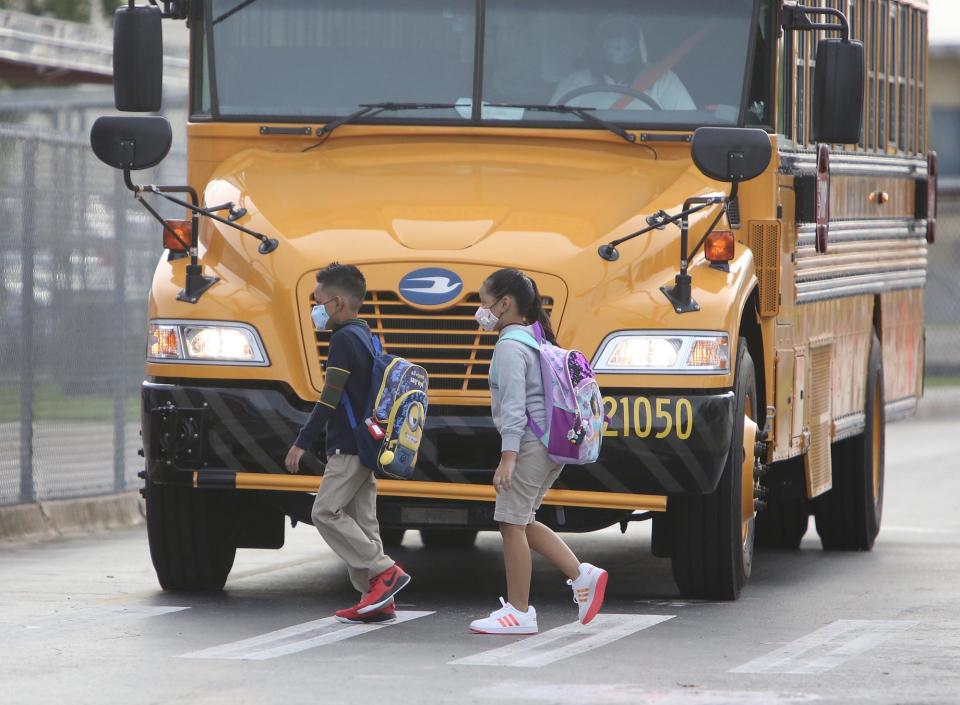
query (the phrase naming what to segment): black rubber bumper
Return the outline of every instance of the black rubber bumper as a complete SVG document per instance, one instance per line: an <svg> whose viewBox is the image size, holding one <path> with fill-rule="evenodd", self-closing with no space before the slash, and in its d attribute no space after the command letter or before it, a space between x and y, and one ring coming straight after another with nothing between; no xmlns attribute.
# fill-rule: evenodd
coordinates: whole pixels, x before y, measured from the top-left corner
<svg viewBox="0 0 960 705"><path fill-rule="evenodd" d="M701 394L651 393L640 395L632 390L621 393L605 392L605 411L610 418L598 463L567 467L555 487L565 489L669 495L710 493L717 485L728 454L733 425L734 393ZM142 385L144 440L151 480L159 482L187 482L193 470L283 473L283 461L311 407L280 386L258 388L173 384L149 381ZM499 459L500 439L486 408L433 405L430 409L414 480L489 483ZM322 474L323 448L316 448L316 455L306 454L300 468L303 474Z"/></svg>

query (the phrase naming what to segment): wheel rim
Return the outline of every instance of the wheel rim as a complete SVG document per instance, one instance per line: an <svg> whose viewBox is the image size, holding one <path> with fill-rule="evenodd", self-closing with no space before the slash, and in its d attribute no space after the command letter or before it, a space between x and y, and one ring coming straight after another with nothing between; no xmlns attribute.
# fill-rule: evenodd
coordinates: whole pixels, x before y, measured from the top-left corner
<svg viewBox="0 0 960 705"><path fill-rule="evenodd" d="M879 380L874 383L873 398L873 412L871 421L872 425L872 453L873 497L875 506L879 503L880 495L881 469L881 443L882 421L880 402L881 398L879 384Z"/></svg>
<svg viewBox="0 0 960 705"><path fill-rule="evenodd" d="M756 485L754 477L754 448L757 432L757 426L753 420L752 405L749 396L745 401L744 415L742 472L741 479L741 538L744 556L749 552L749 544L752 537L756 514L754 501Z"/></svg>

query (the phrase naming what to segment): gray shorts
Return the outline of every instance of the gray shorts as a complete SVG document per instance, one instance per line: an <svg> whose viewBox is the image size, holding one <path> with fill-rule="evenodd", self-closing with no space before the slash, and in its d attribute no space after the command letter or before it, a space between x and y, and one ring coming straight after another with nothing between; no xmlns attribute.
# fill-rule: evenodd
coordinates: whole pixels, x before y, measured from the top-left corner
<svg viewBox="0 0 960 705"><path fill-rule="evenodd" d="M535 521L535 512L539 507L547 491L555 482L564 466L550 459L546 449L538 439L524 439L521 443L516 466L512 476L512 486L497 493L494 516L494 521L520 525L527 525Z"/></svg>

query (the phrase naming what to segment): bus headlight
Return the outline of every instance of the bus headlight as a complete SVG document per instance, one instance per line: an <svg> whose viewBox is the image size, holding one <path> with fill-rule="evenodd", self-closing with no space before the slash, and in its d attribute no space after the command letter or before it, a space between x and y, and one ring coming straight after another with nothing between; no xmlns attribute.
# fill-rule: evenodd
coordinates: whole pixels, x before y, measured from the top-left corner
<svg viewBox="0 0 960 705"><path fill-rule="evenodd" d="M269 365L261 340L255 329L247 324L198 321L152 321L149 326L147 360L153 362L171 362L191 364L218 364L264 366Z"/></svg>
<svg viewBox="0 0 960 705"><path fill-rule="evenodd" d="M725 374L729 372L729 343L727 334L712 332L660 332L627 331L610 334L601 345L592 365L597 373L695 374Z"/></svg>

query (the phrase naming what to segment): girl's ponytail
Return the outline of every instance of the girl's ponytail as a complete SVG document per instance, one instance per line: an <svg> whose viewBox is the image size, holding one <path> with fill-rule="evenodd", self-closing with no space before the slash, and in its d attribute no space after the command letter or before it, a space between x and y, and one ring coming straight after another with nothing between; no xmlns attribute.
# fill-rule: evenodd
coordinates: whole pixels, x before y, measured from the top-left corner
<svg viewBox="0 0 960 705"><path fill-rule="evenodd" d="M505 268L495 272L487 278L486 285L491 295L498 299L507 295L513 296L517 303L518 310L530 323L539 322L543 329L545 338L551 343L556 345L556 339L548 316L542 305L542 300L535 282L532 278L517 269Z"/></svg>
<svg viewBox="0 0 960 705"><path fill-rule="evenodd" d="M533 295L531 304L526 317L532 321L538 321L541 325L546 339L554 345L558 345L553 331L549 317L542 304L542 300L535 282L531 277L524 275L532 287Z"/></svg>

